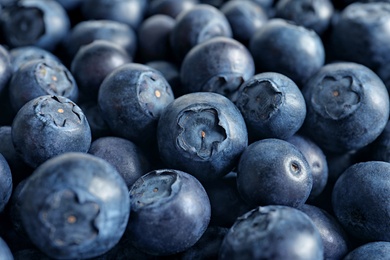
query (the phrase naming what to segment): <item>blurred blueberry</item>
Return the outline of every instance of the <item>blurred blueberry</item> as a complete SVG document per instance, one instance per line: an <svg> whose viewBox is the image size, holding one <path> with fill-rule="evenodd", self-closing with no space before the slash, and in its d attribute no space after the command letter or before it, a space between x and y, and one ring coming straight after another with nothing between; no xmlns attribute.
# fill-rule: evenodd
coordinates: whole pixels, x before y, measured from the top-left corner
<svg viewBox="0 0 390 260"><path fill-rule="evenodd" d="M192 8L196 5L199 4L199 0L183 0L179 1L175 0L151 0L148 7L148 12L149 16L155 15L158 14L162 14L170 16L175 19L180 13L188 10Z"/></svg>
<svg viewBox="0 0 390 260"><path fill-rule="evenodd" d="M1 238L0 239L0 259L5 260L13 260L14 258L12 253L6 242Z"/></svg>
<svg viewBox="0 0 390 260"><path fill-rule="evenodd" d="M12 193L13 187L12 174L9 166L8 163L2 154L0 154L0 212L2 212L9 201ZM0 251L1 253L1 248Z"/></svg>
<svg viewBox="0 0 390 260"><path fill-rule="evenodd" d="M362 245L356 248L350 252L348 254L343 260L363 260L368 259L385 260L389 259L390 251L390 244L389 242L381 241L376 241L374 242L370 242Z"/></svg>

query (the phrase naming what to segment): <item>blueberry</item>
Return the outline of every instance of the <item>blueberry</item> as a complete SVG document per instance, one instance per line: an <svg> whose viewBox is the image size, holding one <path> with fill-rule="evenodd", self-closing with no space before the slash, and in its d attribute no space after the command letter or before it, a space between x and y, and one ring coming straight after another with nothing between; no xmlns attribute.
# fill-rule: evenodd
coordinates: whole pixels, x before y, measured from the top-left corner
<svg viewBox="0 0 390 260"><path fill-rule="evenodd" d="M236 40L225 37L214 37L214 38L199 44L191 49L185 57L181 65L180 74L183 92L185 93L200 92L213 92L221 94L233 100L236 92L242 83L254 75L255 70L253 58L247 48L242 44Z"/></svg>
<svg viewBox="0 0 390 260"><path fill-rule="evenodd" d="M390 243L385 241L374 241L376 242L372 242L364 244L356 248L350 252L348 254L344 259L345 260L361 260L368 259L385 260L389 258L390 250Z"/></svg>
<svg viewBox="0 0 390 260"><path fill-rule="evenodd" d="M348 237L346 233L338 222L334 217L324 210L320 208L308 204L304 204L303 206L299 208L301 210L310 217L313 222L317 228L320 234L323 241L324 249L324 259L342 259L349 251L350 242Z"/></svg>
<svg viewBox="0 0 390 260"><path fill-rule="evenodd" d="M83 0L55 0L58 2L68 11L71 10L78 8L81 5L82 1Z"/></svg>
<svg viewBox="0 0 390 260"><path fill-rule="evenodd" d="M71 72L61 63L51 59L33 59L22 64L20 68L15 72L13 74L9 84L9 98L14 111L16 112L25 104L29 101L40 96L47 95L57 95L62 96L76 102L78 101L79 93L79 88Z"/></svg>
<svg viewBox="0 0 390 260"><path fill-rule="evenodd" d="M93 155L104 159L113 165L121 175L124 179L127 186L130 189L133 184L138 178L147 173L151 170L151 165L149 161L144 153L139 147L129 140L117 137L108 136L106 137L102 137L93 141L90 148L88 153Z"/></svg>
<svg viewBox="0 0 390 260"><path fill-rule="evenodd" d="M324 65L325 59L325 53L324 46L319 36L313 31L286 20L278 18L271 19L257 30L250 40L249 47L251 53L256 64L256 68L257 72L266 72L271 71L280 73L290 78L301 88L305 81Z"/></svg>
<svg viewBox="0 0 390 260"><path fill-rule="evenodd" d="M69 99L59 96L44 95L34 99L26 103L18 112L12 124L12 140L16 150L27 164L35 168L45 161L57 155L67 152L82 152L86 153L89 149L91 142L91 133L89 125L83 113L79 107Z"/></svg>
<svg viewBox="0 0 390 260"><path fill-rule="evenodd" d="M96 102L100 86L105 77L116 68L124 64L132 62L132 57L129 56L126 50L114 43L104 40L96 40L91 43L82 46L78 51L72 60L71 65L71 72L74 77L81 92L89 99L91 99Z"/></svg>
<svg viewBox="0 0 390 260"><path fill-rule="evenodd" d="M6 92L3 90L6 89L9 81L12 76L12 71L13 73L12 66L12 58L10 53L6 48L5 46L1 45L0 46L0 93Z"/></svg>
<svg viewBox="0 0 390 260"><path fill-rule="evenodd" d="M183 59L190 49L196 45L218 36L232 37L232 33L230 25L223 13L215 7L207 4L198 4L192 8L179 14L176 19L176 23L171 33L170 42L171 42L172 50L180 62Z"/></svg>
<svg viewBox="0 0 390 260"><path fill-rule="evenodd" d="M175 19L180 13L188 10L199 4L199 0L183 0L179 1L175 0L152 0L154 1L150 1L148 8L148 13L150 16L158 14L162 14L170 16Z"/></svg>
<svg viewBox="0 0 390 260"><path fill-rule="evenodd" d="M155 140L155 136L158 120L164 108L174 100L173 92L169 84L160 72L148 66L136 63L129 63L121 66L114 70L105 78L100 87L98 97L98 104L103 114L103 116L113 133L119 136L130 140L142 146L149 144Z"/></svg>
<svg viewBox="0 0 390 260"><path fill-rule="evenodd" d="M310 170L312 174L313 178L313 185L312 189L310 193L309 200L313 200L314 199L321 194L328 182L328 174L329 176L327 159L321 148L314 142L309 138L302 135L297 134L290 137L290 138L286 140L294 145L302 152L309 164Z"/></svg>
<svg viewBox="0 0 390 260"><path fill-rule="evenodd" d="M195 244L205 232L210 220L210 203L204 188L196 178L189 174L178 170L166 169L161 169L150 172L138 179L133 185L130 191L131 208L131 212L127 230L135 247L147 253L155 255L169 255L185 251Z"/></svg>
<svg viewBox="0 0 390 260"><path fill-rule="evenodd" d="M247 133L245 123L243 118L236 106L228 99L220 94L209 92L199 92L187 94L175 99L162 113L157 126L157 139L159 152L163 162L170 168L178 169L192 174L199 179L203 181L210 180L215 180L229 173L236 165L240 155L247 146Z"/></svg>
<svg viewBox="0 0 390 260"><path fill-rule="evenodd" d="M4 239L0 238L0 259L5 260L13 260L14 258L12 253L6 242L5 243Z"/></svg>
<svg viewBox="0 0 390 260"><path fill-rule="evenodd" d="M108 125L104 119L100 109L96 101L91 101L87 102L80 103L80 107L86 117L91 130L92 140L95 140L101 137L109 136L113 135L111 130Z"/></svg>
<svg viewBox="0 0 390 260"><path fill-rule="evenodd" d="M355 164L349 167L338 179L333 189L332 198L332 202L334 213L338 220L343 226L348 233L363 241L390 241L390 233L388 213L388 193L390 189L389 177L390 163L377 161L370 161Z"/></svg>
<svg viewBox="0 0 390 260"><path fill-rule="evenodd" d="M2 154L0 152L0 212L2 212L9 201L12 193L13 187L13 183L11 171L8 163Z"/></svg>
<svg viewBox="0 0 390 260"><path fill-rule="evenodd" d="M248 129L249 139L253 141L266 138L273 138L286 139L292 136L301 128L306 116L306 107L304 98L298 86L289 78L279 73L270 72L257 74L245 81L240 87L236 94L235 103L243 115Z"/></svg>
<svg viewBox="0 0 390 260"><path fill-rule="evenodd" d="M1 18L3 25L3 29L7 43L12 47L18 47L30 45L34 45L48 50L53 51L64 38L70 29L70 20L65 10L57 1L51 0L20 0L9 6L4 9L1 14Z"/></svg>
<svg viewBox="0 0 390 260"><path fill-rule="evenodd" d="M323 255L324 253L323 243L319 232L314 224L306 214L297 209L286 206L281 206L271 205L269 206L255 208L237 219L233 226L230 229L224 240L220 249L219 259L281 259L324 259Z"/></svg>
<svg viewBox="0 0 390 260"><path fill-rule="evenodd" d="M149 66L159 71L160 71L171 87L175 97L181 96L183 94L181 84L179 67L174 63L169 61L163 60L154 60L156 61L151 61L144 64L148 66Z"/></svg>
<svg viewBox="0 0 390 260"><path fill-rule="evenodd" d="M20 209L23 225L28 235L37 247L50 257L61 259L80 258L89 258L105 253L117 243L126 229L130 210L130 203L128 195L128 190L122 178L111 164L102 159L83 153L66 153L51 159L38 167L27 181L21 194L22 204Z"/></svg>
<svg viewBox="0 0 390 260"><path fill-rule="evenodd" d="M389 154L390 148L390 121L388 121L385 128L377 139L363 149L367 149L368 157L369 160L380 161L390 162L390 152Z"/></svg>
<svg viewBox="0 0 390 260"><path fill-rule="evenodd" d="M282 205L298 207L304 204L308 198L312 188L313 180L309 165L303 154L292 144L279 139L265 139L255 142L247 147L241 156L237 169L237 187L239 192L244 200L251 205L255 206L262 205Z"/></svg>
<svg viewBox="0 0 390 260"><path fill-rule="evenodd" d="M302 92L306 100L307 114L303 128L304 132L324 150L335 153L343 153L361 148L372 142L378 137L385 127L389 118L389 96L386 87L378 76L370 69L360 64L348 62L339 62L326 65L313 75L303 88Z"/></svg>

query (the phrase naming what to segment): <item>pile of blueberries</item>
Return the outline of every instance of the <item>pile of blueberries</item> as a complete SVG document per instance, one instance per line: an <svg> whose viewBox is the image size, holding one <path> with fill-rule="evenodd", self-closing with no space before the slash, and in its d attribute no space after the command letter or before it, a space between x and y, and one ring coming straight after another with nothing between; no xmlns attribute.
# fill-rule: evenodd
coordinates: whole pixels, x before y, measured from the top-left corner
<svg viewBox="0 0 390 260"><path fill-rule="evenodd" d="M390 98L390 0L368 0L0 0L0 259L91 259L100 260L125 259L390 259Z"/></svg>

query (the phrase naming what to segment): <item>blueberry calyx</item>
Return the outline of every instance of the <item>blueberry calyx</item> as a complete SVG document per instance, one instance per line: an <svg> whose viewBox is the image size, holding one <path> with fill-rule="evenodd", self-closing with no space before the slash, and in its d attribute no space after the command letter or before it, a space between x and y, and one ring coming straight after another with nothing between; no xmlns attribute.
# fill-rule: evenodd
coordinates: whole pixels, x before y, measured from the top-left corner
<svg viewBox="0 0 390 260"><path fill-rule="evenodd" d="M235 96L234 95L238 89L244 82L245 81L242 74L238 73L224 73L226 74L221 74L211 77L204 86L203 85L202 91L207 92L213 92L224 95L225 96L229 98L233 96Z"/></svg>
<svg viewBox="0 0 390 260"><path fill-rule="evenodd" d="M46 61L41 63L37 64L35 71L35 76L37 81L44 91L49 93L50 95L54 95L67 96L69 92L71 92L73 87L73 83L71 79L66 70L61 66L56 66L53 64L49 65Z"/></svg>

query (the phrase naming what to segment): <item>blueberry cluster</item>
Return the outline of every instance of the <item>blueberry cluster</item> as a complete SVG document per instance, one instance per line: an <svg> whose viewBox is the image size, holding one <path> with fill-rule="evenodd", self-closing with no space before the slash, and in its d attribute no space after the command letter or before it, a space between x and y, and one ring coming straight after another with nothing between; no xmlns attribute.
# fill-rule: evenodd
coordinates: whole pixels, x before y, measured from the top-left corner
<svg viewBox="0 0 390 260"><path fill-rule="evenodd" d="M0 0L0 260L27 259L88 259L101 260L124 259L306 259L390 259L390 97L390 1L381 0Z"/></svg>

